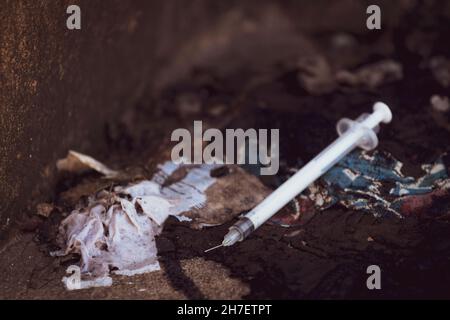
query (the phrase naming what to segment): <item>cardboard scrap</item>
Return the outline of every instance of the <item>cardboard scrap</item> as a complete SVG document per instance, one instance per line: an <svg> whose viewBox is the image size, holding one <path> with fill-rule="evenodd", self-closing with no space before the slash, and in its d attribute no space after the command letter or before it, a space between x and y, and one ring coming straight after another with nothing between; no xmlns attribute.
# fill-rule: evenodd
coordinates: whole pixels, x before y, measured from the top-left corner
<svg viewBox="0 0 450 320"><path fill-rule="evenodd" d="M43 217L48 218L55 208L54 205L47 203L38 203L36 207L36 214Z"/></svg>
<svg viewBox="0 0 450 320"><path fill-rule="evenodd" d="M105 165L91 157L74 151L70 150L66 158L58 160L56 166L59 171L66 171L76 173L80 173L89 170L94 170L102 174L106 177L111 178L118 176L118 171L113 170L109 168Z"/></svg>

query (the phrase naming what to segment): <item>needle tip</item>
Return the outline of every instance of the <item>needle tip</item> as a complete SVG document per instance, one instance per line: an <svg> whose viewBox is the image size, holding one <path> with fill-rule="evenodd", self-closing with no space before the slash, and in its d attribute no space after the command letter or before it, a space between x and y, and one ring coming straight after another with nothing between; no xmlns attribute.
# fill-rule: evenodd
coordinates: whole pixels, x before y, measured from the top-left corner
<svg viewBox="0 0 450 320"><path fill-rule="evenodd" d="M222 244L215 246L204 251L204 253L206 253L213 250L223 246L223 244Z"/></svg>

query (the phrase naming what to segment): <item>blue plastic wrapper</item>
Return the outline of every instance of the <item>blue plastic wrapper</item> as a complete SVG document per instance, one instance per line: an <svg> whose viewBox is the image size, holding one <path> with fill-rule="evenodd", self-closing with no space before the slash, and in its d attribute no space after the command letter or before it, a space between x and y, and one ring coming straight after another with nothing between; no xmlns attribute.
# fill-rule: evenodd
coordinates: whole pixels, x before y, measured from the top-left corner
<svg viewBox="0 0 450 320"><path fill-rule="evenodd" d="M434 163L421 165L425 174L417 178L405 176L401 171L403 164L389 153L376 151L372 153L356 150L343 159L312 185L301 195L294 199L289 212L282 212L271 219L271 222L284 226L303 224L318 211L324 210L334 205L339 204L349 209L356 210L361 210L379 217L395 216L401 218L409 216L422 214L437 201L450 195L450 181L446 167L442 161L445 154L438 158Z"/></svg>
<svg viewBox="0 0 450 320"><path fill-rule="evenodd" d="M413 214L403 207L404 202L408 203L412 201L419 202L430 198L422 196L429 194L438 196L446 194L450 187L447 170L442 160L442 156L433 163L423 165L424 175L418 178L404 176L401 171L403 164L387 153L375 151L371 156L367 152L355 151L346 157L322 177L323 182L334 202L338 202L348 208L367 211L377 216L389 213L400 217L401 216Z"/></svg>

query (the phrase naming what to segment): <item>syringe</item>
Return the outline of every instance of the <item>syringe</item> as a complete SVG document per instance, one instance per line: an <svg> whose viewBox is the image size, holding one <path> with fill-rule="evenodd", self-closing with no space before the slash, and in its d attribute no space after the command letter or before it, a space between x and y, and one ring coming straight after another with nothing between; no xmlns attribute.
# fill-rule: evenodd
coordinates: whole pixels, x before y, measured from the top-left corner
<svg viewBox="0 0 450 320"><path fill-rule="evenodd" d="M389 123L392 119L392 115L391 111L387 105L378 101L374 105L372 114L364 113L355 121L345 118L340 120L336 126L339 137L330 145L272 193L258 205L229 228L229 232L225 236L222 244L207 251L223 246L230 246L239 241L243 240L256 229L264 223L296 196L303 191L312 183L326 172L346 155L357 147L367 150L373 150L378 144L377 134L380 122Z"/></svg>

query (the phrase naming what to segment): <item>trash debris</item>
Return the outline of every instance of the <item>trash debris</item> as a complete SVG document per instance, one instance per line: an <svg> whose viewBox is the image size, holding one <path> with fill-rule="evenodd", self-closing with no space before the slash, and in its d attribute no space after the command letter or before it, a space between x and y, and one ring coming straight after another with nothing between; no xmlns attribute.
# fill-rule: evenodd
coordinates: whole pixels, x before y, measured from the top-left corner
<svg viewBox="0 0 450 320"><path fill-rule="evenodd" d="M41 203L36 206L36 214L43 217L48 218L55 208L54 205L47 203Z"/></svg>
<svg viewBox="0 0 450 320"><path fill-rule="evenodd" d="M75 173L79 173L83 172L87 170L94 170L102 174L108 178L113 178L118 176L119 174L118 172L109 168L103 164L89 156L70 150L66 158L58 160L56 166L59 171L66 171Z"/></svg>
<svg viewBox="0 0 450 320"><path fill-rule="evenodd" d="M182 221L187 221L193 229L221 224L250 209L262 201L269 191L258 179L237 166L229 166L220 177L212 177L211 173L223 165L197 165L185 166L167 162L159 166L159 170L152 179L100 191L89 196L87 201L80 201L68 217L61 222L57 241L62 250L53 253L54 256L62 256L74 253L81 254L81 273L84 287L102 285L103 281L111 273L130 276L137 274L159 270L155 238L162 230L162 226L170 214ZM103 164L96 162L97 167L106 168ZM175 175L178 179L169 179Z"/></svg>
<svg viewBox="0 0 450 320"><path fill-rule="evenodd" d="M441 183L447 181L448 177L445 166L443 166L441 158L431 165L422 165L425 175L417 179L410 177L406 177L400 172L403 164L387 153L376 152L371 156L363 152L359 154L355 152L344 159L324 176L324 181L337 201L347 207L357 210L364 210L373 213L376 217L391 213L399 217L411 214L402 204L415 198L406 197L429 193L438 188L447 190L448 186ZM393 184L392 188L386 188L389 184Z"/></svg>
<svg viewBox="0 0 450 320"><path fill-rule="evenodd" d="M133 204L124 198L118 197L113 193L109 193L105 191L89 199L89 207L74 210L67 218L63 220L59 228L59 232L57 241L63 250L52 254L59 256L71 253L77 253L81 255L81 272L95 278L108 276L111 267L115 273L131 275L160 269L156 256L156 248L154 237L159 232L158 226L146 216L138 214Z"/></svg>
<svg viewBox="0 0 450 320"><path fill-rule="evenodd" d="M343 159L323 176L321 180L310 186L303 196L296 198L300 206L308 210L308 216L313 215L319 211L324 210L338 203L351 210L361 210L372 214L376 217L391 215L401 218L422 213L434 203L437 199L448 196L450 192L450 181L446 168L443 163L444 154L433 164L422 165L425 174L419 178L405 177L401 171L403 164L388 153L375 151L371 156L365 151L354 151ZM284 218L284 224L280 223L284 217L277 217L272 222L286 226L292 226L303 222ZM302 220L302 215L298 218Z"/></svg>
<svg viewBox="0 0 450 320"><path fill-rule="evenodd" d="M374 90L383 84L399 80L403 78L403 69L401 64L393 60L384 60L371 64L365 65L354 71L344 70L335 71L331 66L325 57L319 56L307 57L300 59L297 66L299 70L298 78L300 83L310 94L319 95L330 93L339 88L343 89L350 88L365 88L370 90Z"/></svg>
<svg viewBox="0 0 450 320"><path fill-rule="evenodd" d="M313 183L301 194L292 200L288 206L272 217L269 221L269 223L285 227L303 226L319 211L324 210L336 202L332 196L327 194L328 190L325 188L317 188L315 183Z"/></svg>
<svg viewBox="0 0 450 320"><path fill-rule="evenodd" d="M450 85L450 60L449 60L442 56L436 56L438 57L433 57L430 61L430 68L435 79L445 88L449 87Z"/></svg>
<svg viewBox="0 0 450 320"><path fill-rule="evenodd" d="M401 64L393 60L383 60L378 62L364 66L353 72L342 70L337 72L335 77L338 84L340 85L352 87L364 87L371 90L375 89L381 85L387 83L399 80L403 78L403 69Z"/></svg>
<svg viewBox="0 0 450 320"><path fill-rule="evenodd" d="M303 230L294 230L294 231L286 233L285 235L284 233L284 237L290 238L292 237L296 237L300 235L305 231Z"/></svg>
<svg viewBox="0 0 450 320"><path fill-rule="evenodd" d="M433 109L435 111L444 113L449 111L450 109L450 104L449 99L450 98L437 95L434 95L430 98L430 102Z"/></svg>
<svg viewBox="0 0 450 320"><path fill-rule="evenodd" d="M315 56L311 57L306 57L299 60L298 63L299 72L298 77L299 81L305 89L310 93L315 95L319 95L329 93L333 91L336 87L336 83L334 78L334 74L332 69L325 57L321 56Z"/></svg>
<svg viewBox="0 0 450 320"><path fill-rule="evenodd" d="M206 226L213 226L223 224L243 212L250 210L260 202L269 194L270 190L261 183L257 177L248 173L238 166L234 165L224 166L229 170L222 170L223 165L196 165L189 166L175 165L171 162L167 162L160 166L160 170L152 180L163 186L160 194L169 199L174 199L174 205L170 210L170 215L174 216L181 221L188 221L192 228L200 229ZM186 174L178 181L171 180L171 176L177 176L180 171ZM167 185L166 181L171 181L171 185Z"/></svg>

